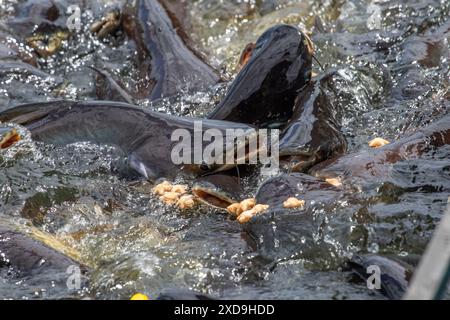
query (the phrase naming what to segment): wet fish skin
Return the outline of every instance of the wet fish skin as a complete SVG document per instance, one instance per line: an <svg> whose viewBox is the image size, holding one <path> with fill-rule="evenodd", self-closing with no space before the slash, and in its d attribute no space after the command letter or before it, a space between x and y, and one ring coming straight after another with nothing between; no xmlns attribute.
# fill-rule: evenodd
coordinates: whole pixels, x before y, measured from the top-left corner
<svg viewBox="0 0 450 320"><path fill-rule="evenodd" d="M328 94L333 94L333 88L332 79L336 72L330 71L313 80L303 89L299 93L295 102L293 115L286 127L281 134L280 147L279 151L281 159L285 161L292 161L299 160L299 164L294 169L294 171L304 171L316 164L329 158L338 156L344 154L347 149L347 142L341 130L342 109L332 103ZM330 87L326 93L327 87Z"/></svg>
<svg viewBox="0 0 450 320"><path fill-rule="evenodd" d="M136 1L128 1L122 11L123 28L136 47L138 70L140 79L136 98L145 98L152 100L175 95L182 90L192 91L205 89L221 81L221 76L215 69L208 65L191 45L190 41L173 14L170 14L158 0L138 0Z"/></svg>
<svg viewBox="0 0 450 320"><path fill-rule="evenodd" d="M444 117L428 126L419 129L415 132L395 142L376 149L363 150L359 152L349 154L322 162L311 169L310 174L323 179L336 177L340 177L344 178L348 176L363 178L368 181L387 179L390 166L402 160L418 158L423 154L434 148L438 148L450 144L450 115L445 115Z"/></svg>
<svg viewBox="0 0 450 320"><path fill-rule="evenodd" d="M343 195L343 191L321 180L302 173L290 173L269 179L262 184L258 190L256 196L257 203L269 204L269 209L262 214L256 216L243 226L247 242L263 257L269 261L278 261L284 259L297 257L320 264L321 262L330 260L330 254L337 249L322 239L316 239L315 236L322 227L322 220L315 215L316 211L328 212ZM305 201L305 207L294 209L283 208L283 202L290 197L295 197Z"/></svg>
<svg viewBox="0 0 450 320"><path fill-rule="evenodd" d="M238 178L230 175L218 174L213 174L197 178L194 183L192 189L194 193L203 203L216 208L226 209L227 206L240 201L243 196L243 190ZM221 207L217 206L217 199L220 199Z"/></svg>
<svg viewBox="0 0 450 320"><path fill-rule="evenodd" d="M226 129L233 129L250 130L250 126L231 122L180 117L149 111L125 103L101 101L78 102L72 101L54 101L19 106L0 113L0 121L20 124L29 129L34 140L61 146L78 142L91 142L99 144L109 144L119 147L127 156L130 167L149 180L155 180L159 178L173 178L179 173L191 174L195 175L220 170L221 166L212 165L204 169L202 165L175 165L172 161L171 154L173 146L179 142L171 142L172 133L177 129L185 129L194 137L194 127L195 121L201 121L203 132L213 128L222 131L225 136ZM202 142L204 147L211 142ZM202 150L193 149L193 154Z"/></svg>
<svg viewBox="0 0 450 320"><path fill-rule="evenodd" d="M294 103L298 90L308 83L311 78L311 70L312 58L305 35L295 27L287 25L277 25L267 30L258 40L252 52L252 57L241 70L231 85L225 97L208 116L209 119L214 119L241 122L261 127L266 127L276 124L285 123L292 115Z"/></svg>
<svg viewBox="0 0 450 320"><path fill-rule="evenodd" d="M38 241L31 238L25 234L7 227L0 225L0 255L0 268L2 264L11 267L18 272L21 277L25 277L54 272L65 273L70 266L77 266L82 270L86 271L87 269L74 260Z"/></svg>
<svg viewBox="0 0 450 320"><path fill-rule="evenodd" d="M340 192L340 189L324 181L305 174L295 172L295 173L284 174L267 180L262 183L258 189L256 196L257 203L262 203L270 205L271 208L278 208L282 209L283 202L290 197L295 197L306 201L318 199L325 202L331 202L335 200L336 194ZM277 189L277 193L273 191Z"/></svg>

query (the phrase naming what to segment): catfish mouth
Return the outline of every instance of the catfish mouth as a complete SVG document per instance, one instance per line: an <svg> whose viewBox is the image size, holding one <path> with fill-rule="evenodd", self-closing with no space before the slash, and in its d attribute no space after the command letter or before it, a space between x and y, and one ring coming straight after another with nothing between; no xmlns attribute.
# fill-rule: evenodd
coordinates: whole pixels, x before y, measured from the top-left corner
<svg viewBox="0 0 450 320"><path fill-rule="evenodd" d="M215 208L220 209L226 210L228 206L236 202L226 195L217 191L211 189L206 187L200 186L194 186L192 189L192 193L202 202L207 205Z"/></svg>
<svg viewBox="0 0 450 320"><path fill-rule="evenodd" d="M317 163L318 158L316 154L311 152L307 152L301 153L297 152L289 155L280 155L280 162L286 163L288 168L290 172L305 172Z"/></svg>
<svg viewBox="0 0 450 320"><path fill-rule="evenodd" d="M251 133L247 132L240 136L236 137L237 140L233 141L233 144L225 146L225 150L215 156L217 156L226 159L226 155L233 153L233 163L226 163L218 165L219 164L206 165L208 170L202 170L211 173L216 173L229 170L236 167L240 164L250 164L252 159L257 159L258 155L261 152L266 150L266 147L258 146L256 150L250 148L250 142L254 139L258 140L258 131L252 131ZM205 163L209 163L211 159L206 159Z"/></svg>
<svg viewBox="0 0 450 320"><path fill-rule="evenodd" d="M21 138L19 134L15 128L11 128L13 129L6 129L4 130L0 129L0 149L4 149L8 148L21 140Z"/></svg>

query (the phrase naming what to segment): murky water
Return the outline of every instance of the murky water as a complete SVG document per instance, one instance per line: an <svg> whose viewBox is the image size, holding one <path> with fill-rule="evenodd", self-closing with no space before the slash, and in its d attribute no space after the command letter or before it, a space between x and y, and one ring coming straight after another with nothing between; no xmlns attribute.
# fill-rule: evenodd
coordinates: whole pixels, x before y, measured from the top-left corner
<svg viewBox="0 0 450 320"><path fill-rule="evenodd" d="M331 208L312 211L319 223L313 224L312 234L322 231L322 238L316 241L317 248L309 255L296 255L298 248L291 248L294 258L284 259L274 267L250 245L241 226L223 214L202 206L187 213L164 205L150 192L152 185L141 182L136 184L121 177L119 168L123 165L120 153L112 147L81 143L60 148L33 142L22 128L24 140L0 153L0 218L21 228L33 226L60 241L61 245L77 251L83 263L91 268L87 290L74 293L45 279L31 278L18 280L0 271L0 298L47 298L84 297L126 299L136 292L142 292L153 298L165 288L188 288L223 298L300 299L381 299L381 295L352 280L350 274L340 269L341 262L354 252L390 253L401 256L422 253L445 207L450 191L450 147L417 159L399 162L391 167L388 181L366 184L360 181ZM325 69L336 68L341 77L335 88L338 94L337 104L344 110L343 130L349 143L349 151L365 150L369 140L378 136L393 141L447 114L449 109L450 55L450 2L443 0L400 0L390 1L346 0L238 1L198 0L187 4L192 17L188 31L203 48L212 63L232 76L242 48L275 23L292 23L311 33L317 57ZM34 51L24 44L23 32L7 28L7 22L18 14L17 1L3 0L0 7L0 112L21 103L61 99L95 99L95 73L87 66L98 66L120 77L130 89L134 86L132 55L123 38L99 42L88 30L90 22L102 15L115 1L90 2L82 7L82 23L80 32L73 31L54 55L37 59L36 69L11 68L11 63L19 61L3 44L16 44L18 55ZM200 116L212 109L226 89L222 85L205 92L189 95L181 93L178 99L150 105L146 100L136 102L142 106L169 113ZM314 26L314 17L320 17L321 27ZM255 192L254 182L249 181L250 193ZM322 72L317 64L313 67L316 73ZM60 1L66 8L71 1Z"/></svg>

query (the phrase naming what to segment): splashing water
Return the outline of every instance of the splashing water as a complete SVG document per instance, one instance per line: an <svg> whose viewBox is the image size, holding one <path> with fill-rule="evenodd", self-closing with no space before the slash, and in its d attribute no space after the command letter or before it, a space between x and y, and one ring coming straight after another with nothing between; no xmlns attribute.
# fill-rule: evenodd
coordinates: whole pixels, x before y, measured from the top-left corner
<svg viewBox="0 0 450 320"><path fill-rule="evenodd" d="M317 207L313 212L312 235L317 246L313 256L301 255L302 244L292 249L292 257L279 262L274 271L244 238L241 227L224 215L204 206L186 213L164 205L150 192L152 186L146 182L133 183L121 177L124 165L122 155L113 147L79 143L62 148L33 142L25 129L19 128L23 140L9 149L0 150L0 217L25 226L31 224L79 252L83 263L92 267L88 292L79 293L79 297L124 299L136 292L143 292L154 298L164 288L188 288L226 298L297 299L311 298L324 299L371 299L383 297L349 281L347 272L338 272L339 264L354 251L389 252L400 255L421 253L431 235L449 196L450 184L450 148L441 148L437 154L428 154L420 159L403 161L393 166L390 180L379 185L368 187L361 193L348 192L330 208ZM343 129L351 151L366 149L369 139L380 136L392 141L441 117L449 111L449 60L450 19L448 2L435 0L417 1L322 0L318 1L282 0L278 1L236 0L231 1L197 0L188 5L192 17L190 33L207 54L212 64L233 76L241 50L269 27L278 23L293 23L312 35L317 58L326 69L335 68L340 76L335 88L338 93L335 103L344 110ZM95 74L88 66L100 66L124 81L128 89L136 85L132 62L133 53L122 38L99 41L88 30L91 22L102 15L115 1L94 2L83 11L81 32L72 33L53 56L37 59L39 69L0 69L0 112L20 103L62 99L95 99ZM191 94L181 93L175 98L150 103L146 100L136 101L138 105L162 112L201 117L211 110L224 94L227 86L219 85L205 92ZM64 298L68 292L35 279L14 280L1 271L0 276L0 298ZM14 34L9 34L3 23L15 15L15 1L5 0L0 5L0 39L2 44L16 42L20 52L33 52ZM257 185L247 181L249 193L255 193ZM320 17L322 28L317 27L314 17ZM1 64L7 60L0 54ZM321 73L317 64L314 72Z"/></svg>

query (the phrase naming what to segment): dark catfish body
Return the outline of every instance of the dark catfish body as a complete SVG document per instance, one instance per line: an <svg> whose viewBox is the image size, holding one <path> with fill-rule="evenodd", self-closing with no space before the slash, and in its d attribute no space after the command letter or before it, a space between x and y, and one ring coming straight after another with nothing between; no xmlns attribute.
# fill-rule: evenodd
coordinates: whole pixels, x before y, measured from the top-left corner
<svg viewBox="0 0 450 320"><path fill-rule="evenodd" d="M83 268L78 262L51 248L43 243L30 237L25 234L8 227L0 225L0 267L4 266L12 268L19 275L24 277L47 273L51 274L57 272L66 274L67 269L71 266L77 266Z"/></svg>
<svg viewBox="0 0 450 320"><path fill-rule="evenodd" d="M137 53L137 62L139 70L139 98L146 98L153 100L174 95L181 91L185 91L205 89L219 82L220 76L217 71L207 64L189 43L189 39L182 29L180 23L173 14L169 14L158 0L138 0L128 2L123 8L123 26L127 34L134 42Z"/></svg>
<svg viewBox="0 0 450 320"><path fill-rule="evenodd" d="M251 54L251 58L241 70L231 85L225 97L208 117L214 119L241 122L261 127L272 126L285 123L292 115L294 103L298 90L310 81L311 73L312 50L309 42L305 35L296 28L288 25L278 25L267 30L258 40Z"/></svg>
<svg viewBox="0 0 450 320"><path fill-rule="evenodd" d="M280 159L290 162L291 171L304 171L315 164L331 157L341 155L347 150L347 142L340 130L341 124L342 113L339 107L332 102L329 95L334 94L331 83L334 73L329 73L315 79L302 90L297 97L295 103L293 116L281 134L280 147Z"/></svg>
<svg viewBox="0 0 450 320"><path fill-rule="evenodd" d="M288 173L265 181L259 188L256 195L257 204L258 203L268 204L272 208L282 209L284 201L291 197L297 197L306 201L317 201L318 199L323 202L327 202L332 203L336 198L336 194L340 192L340 189L333 186L326 182L308 175L300 173Z"/></svg>
<svg viewBox="0 0 450 320"><path fill-rule="evenodd" d="M403 160L408 160L421 157L425 153L431 150L450 144L450 115L443 116L443 118L428 126L420 129L410 135L403 138L395 142L376 149L364 150L337 158L328 160L312 168L310 173L321 178L333 178L338 177L342 178L351 177L358 177L367 180L383 180L387 178L389 174L389 170L393 164Z"/></svg>
<svg viewBox="0 0 450 320"><path fill-rule="evenodd" d="M336 248L325 240L321 231L328 212L332 211L335 204L343 195L342 190L314 177L299 173L290 173L269 179L261 185L255 197L258 204L269 204L269 209L265 212L254 217L244 225L244 229L248 235L249 244L257 249L259 254L270 260L285 259L289 257L298 257L312 261L322 261L330 258L330 253L335 253ZM293 209L284 208L283 204L290 196L305 200L305 206Z"/></svg>
<svg viewBox="0 0 450 320"><path fill-rule="evenodd" d="M57 102L30 104L16 107L0 114L0 122L13 122L26 126L31 132L32 136L35 140L56 145L65 145L77 142L91 142L99 144L110 144L118 147L126 154L130 167L146 178L151 180L163 177L169 178L176 176L180 171L194 173L202 173L201 165L191 165L175 164L172 160L172 148L181 141L172 141L172 134L176 129L184 130L193 138L196 121L202 125L200 134L209 129L216 129L225 133L226 129L239 129L246 130L251 129L250 126L222 121L206 120L178 117L145 110L128 104L113 102L80 102L61 101ZM212 143L202 141L200 146L192 145L192 155L198 152L202 152L203 147ZM206 170L220 170L216 167L209 166Z"/></svg>

